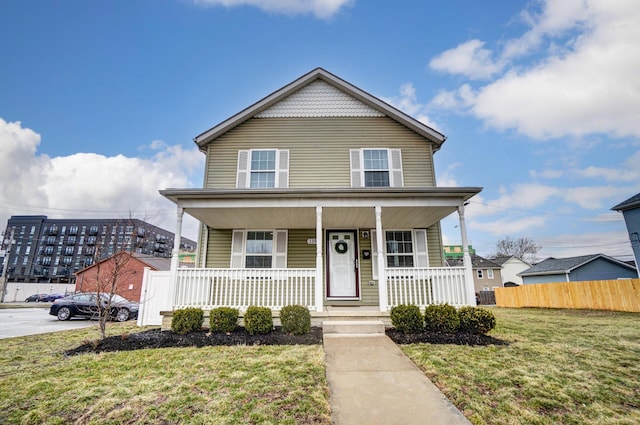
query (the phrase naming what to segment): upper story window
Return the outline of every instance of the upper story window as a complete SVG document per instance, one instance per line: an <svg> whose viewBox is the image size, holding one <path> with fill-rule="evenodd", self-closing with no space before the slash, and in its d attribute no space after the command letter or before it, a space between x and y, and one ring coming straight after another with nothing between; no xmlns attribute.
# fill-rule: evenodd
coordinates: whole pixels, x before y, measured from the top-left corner
<svg viewBox="0 0 640 425"><path fill-rule="evenodd" d="M484 278L484 274L482 269L477 269L477 277L478 279L482 279Z"/></svg>
<svg viewBox="0 0 640 425"><path fill-rule="evenodd" d="M493 269L488 269L487 272L487 278L490 279L494 279L494 273Z"/></svg>
<svg viewBox="0 0 640 425"><path fill-rule="evenodd" d="M350 151L351 173L351 187L403 187L402 161L400 149L364 149L353 149Z"/></svg>
<svg viewBox="0 0 640 425"><path fill-rule="evenodd" d="M270 150L242 150L238 152L237 188L288 188L289 150L282 150L272 149Z"/></svg>
<svg viewBox="0 0 640 425"><path fill-rule="evenodd" d="M388 150L376 150L368 149L363 151L364 167L365 187L389 187L389 171Z"/></svg>

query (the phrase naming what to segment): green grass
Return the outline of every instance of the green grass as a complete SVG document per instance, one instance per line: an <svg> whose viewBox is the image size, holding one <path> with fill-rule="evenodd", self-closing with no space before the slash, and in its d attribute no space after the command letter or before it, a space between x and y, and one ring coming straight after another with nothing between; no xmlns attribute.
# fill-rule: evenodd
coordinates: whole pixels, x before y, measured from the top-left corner
<svg viewBox="0 0 640 425"><path fill-rule="evenodd" d="M321 346L287 346L171 348L83 355L65 358L63 351L98 338L98 329L92 328L0 340L0 424L306 424L330 424L330 415L323 351ZM640 314L593 311L494 308L498 326L490 335L510 341L510 346L471 347L467 346L419 344L401 347L460 410L475 424L638 424L640 418ZM132 322L109 324L107 333L117 335L140 331Z"/></svg>
<svg viewBox="0 0 640 425"><path fill-rule="evenodd" d="M0 423L15 424L164 424L330 424L330 416L322 346L285 346L173 348L94 354L65 357L63 351L99 337L97 329L91 328L50 334L0 340ZM119 334L139 331L132 323L108 325L108 334Z"/></svg>
<svg viewBox="0 0 640 425"><path fill-rule="evenodd" d="M416 344L401 347L454 404L475 424L640 424L640 314L594 311L534 309L506 309L494 308L498 326L489 335L510 341L510 346L471 347L467 346Z"/></svg>

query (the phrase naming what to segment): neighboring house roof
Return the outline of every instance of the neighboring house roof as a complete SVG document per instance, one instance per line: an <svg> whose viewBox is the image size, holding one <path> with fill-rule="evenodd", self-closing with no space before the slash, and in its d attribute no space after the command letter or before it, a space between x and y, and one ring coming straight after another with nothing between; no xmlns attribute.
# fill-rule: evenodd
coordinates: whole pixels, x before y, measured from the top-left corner
<svg viewBox="0 0 640 425"><path fill-rule="evenodd" d="M149 266L152 269L158 271L167 271L171 269L171 259L164 257L157 257L151 256L147 254L135 253L131 253L132 256L137 259Z"/></svg>
<svg viewBox="0 0 640 425"><path fill-rule="evenodd" d="M248 120L262 113L296 92L312 83L320 80L336 88L366 105L379 113L392 119L426 138L435 144L434 152L438 150L442 144L446 140L446 136L424 124L392 106L321 68L316 68L292 82L210 129L197 136L194 140L203 152L206 145L216 138ZM362 110L364 115L371 116L371 111ZM301 105L295 104L296 108Z"/></svg>
<svg viewBox="0 0 640 425"><path fill-rule="evenodd" d="M530 264L519 257L515 256L498 256L490 259L492 260L492 261L502 266L503 265L507 262L512 259L516 259L520 261L525 264L530 266Z"/></svg>
<svg viewBox="0 0 640 425"><path fill-rule="evenodd" d="M472 268L476 269L478 268L493 269L501 269L502 266L493 261L477 255L471 255ZM446 260L447 264L451 267L463 266L463 258L451 258Z"/></svg>
<svg viewBox="0 0 640 425"><path fill-rule="evenodd" d="M557 259L552 257L548 258L517 275L522 276L545 275L551 274L568 273L582 266L599 258L602 258L609 261L630 269L635 270L633 267L623 262L602 254L589 255Z"/></svg>
<svg viewBox="0 0 640 425"><path fill-rule="evenodd" d="M622 202L612 208L611 209L615 211L623 211L636 208L640 208L640 193L637 194Z"/></svg>
<svg viewBox="0 0 640 425"><path fill-rule="evenodd" d="M165 271L170 270L171 260L172 259L166 258L149 256L148 254L131 253L127 251L121 251L110 256L98 262L75 273L77 275L85 272L93 268L98 266L100 264L108 261L119 255L127 255L143 263L148 266L152 269L158 271Z"/></svg>

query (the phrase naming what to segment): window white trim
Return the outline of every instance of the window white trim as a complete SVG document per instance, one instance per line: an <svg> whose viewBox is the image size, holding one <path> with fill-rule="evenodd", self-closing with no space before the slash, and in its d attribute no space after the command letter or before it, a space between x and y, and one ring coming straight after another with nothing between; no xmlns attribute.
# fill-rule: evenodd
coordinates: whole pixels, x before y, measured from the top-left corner
<svg viewBox="0 0 640 425"><path fill-rule="evenodd" d="M478 279L482 279L484 278L483 275L484 277L483 270L481 269L477 269L476 271L477 277Z"/></svg>
<svg viewBox="0 0 640 425"><path fill-rule="evenodd" d="M494 273L493 269L487 269L487 278L490 279L494 279Z"/></svg>
<svg viewBox="0 0 640 425"><path fill-rule="evenodd" d="M387 264L387 248L386 232L391 231L411 231L414 268L425 268L429 266L427 231L426 229L384 229L383 242L383 247L385 259L385 264ZM376 229L371 229L370 232L371 237L372 265L372 279L379 279L377 259Z"/></svg>
<svg viewBox="0 0 640 425"><path fill-rule="evenodd" d="M358 149L350 149L350 165L351 187L365 187L365 171L367 171L364 166L364 151L373 150L383 150L387 152L389 180L389 187L403 187L404 185L403 179L402 160L401 149L377 148L362 148Z"/></svg>
<svg viewBox="0 0 640 425"><path fill-rule="evenodd" d="M238 153L237 167L236 188L243 189L251 188L251 161L253 152L260 151L275 151L275 166L273 172L275 173L274 180L274 188L289 188L289 150L277 149L267 149L261 149L239 150Z"/></svg>
<svg viewBox="0 0 640 425"><path fill-rule="evenodd" d="M273 232L272 264L272 268L287 268L287 262L288 230L262 229L237 229L232 231L232 242L231 251L230 268L246 268L246 256L247 236L248 232Z"/></svg>

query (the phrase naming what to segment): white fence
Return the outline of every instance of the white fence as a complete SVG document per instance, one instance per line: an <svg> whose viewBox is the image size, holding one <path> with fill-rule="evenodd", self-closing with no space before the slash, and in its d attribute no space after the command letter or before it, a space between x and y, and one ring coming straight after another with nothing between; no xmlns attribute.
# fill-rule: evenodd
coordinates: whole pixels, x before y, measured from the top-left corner
<svg viewBox="0 0 640 425"><path fill-rule="evenodd" d="M223 306L236 308L243 310L252 305L267 307L273 310L278 310L287 305L302 305L307 307L311 310L315 310L315 269L201 269L178 269L174 301L174 308L197 307L206 310Z"/></svg>
<svg viewBox="0 0 640 425"><path fill-rule="evenodd" d="M174 308L170 289L170 271L152 271L145 267L141 292L140 305L137 324L138 326L157 325L162 325L162 320L161 311L170 311Z"/></svg>
<svg viewBox="0 0 640 425"><path fill-rule="evenodd" d="M452 267L450 268L390 268L385 270L387 281L388 304L389 308L402 304L413 304L422 308L432 304L442 304L446 303L456 306L469 305L465 280L465 269L461 267Z"/></svg>

